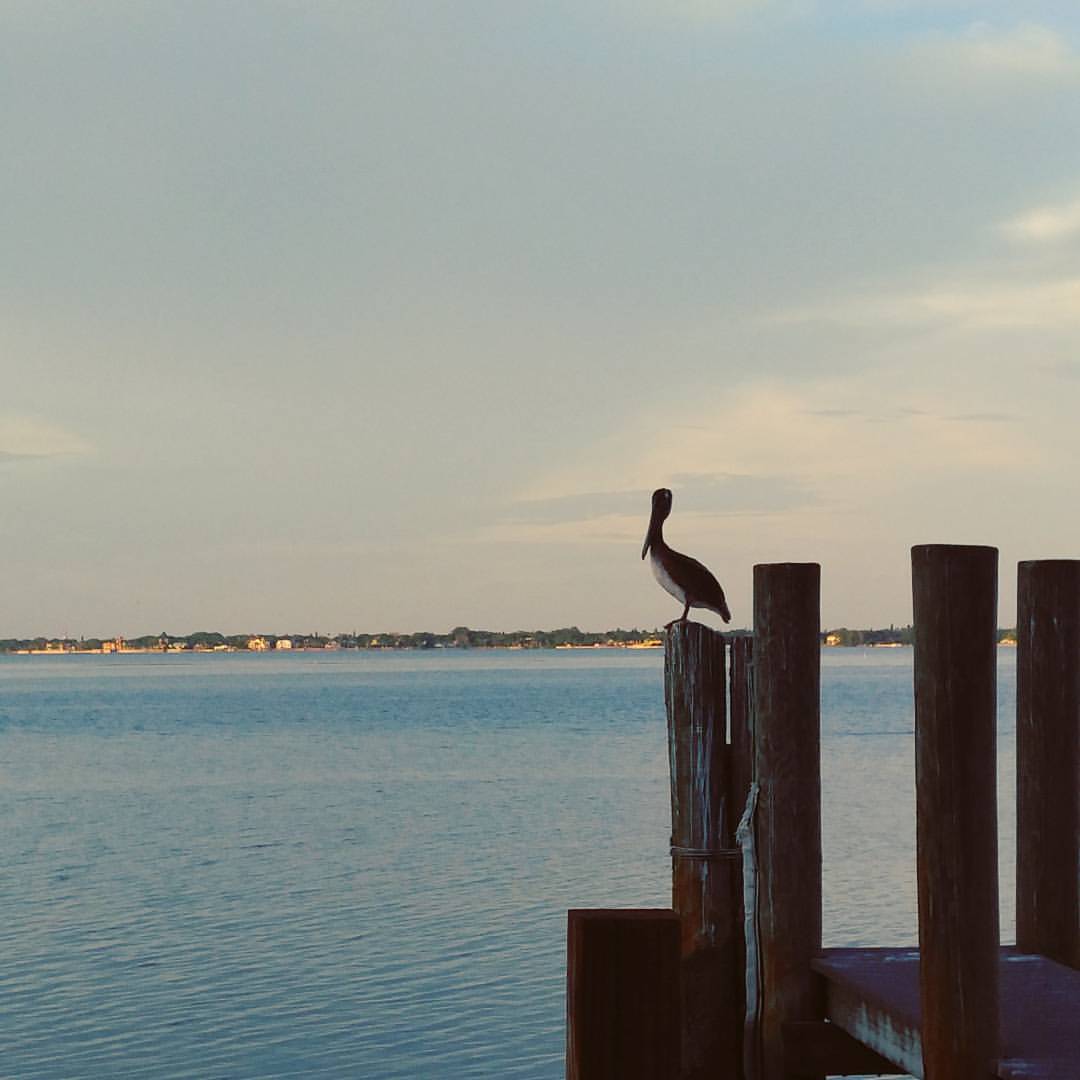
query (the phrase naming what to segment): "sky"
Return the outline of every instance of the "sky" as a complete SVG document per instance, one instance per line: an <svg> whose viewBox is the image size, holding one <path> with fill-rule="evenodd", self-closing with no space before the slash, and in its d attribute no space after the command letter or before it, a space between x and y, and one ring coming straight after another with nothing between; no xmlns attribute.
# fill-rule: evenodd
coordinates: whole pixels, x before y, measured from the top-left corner
<svg viewBox="0 0 1080 1080"><path fill-rule="evenodd" d="M754 563L820 561L823 626L879 626L910 621L910 545L977 542L1000 547L1000 625L1013 623L1016 560L1080 555L1080 9L1074 3L865 0L97 0L0 0L0 636L378 631L655 626L680 614L639 558L654 487L674 490L667 541L707 563L726 588L735 626L750 626Z"/></svg>

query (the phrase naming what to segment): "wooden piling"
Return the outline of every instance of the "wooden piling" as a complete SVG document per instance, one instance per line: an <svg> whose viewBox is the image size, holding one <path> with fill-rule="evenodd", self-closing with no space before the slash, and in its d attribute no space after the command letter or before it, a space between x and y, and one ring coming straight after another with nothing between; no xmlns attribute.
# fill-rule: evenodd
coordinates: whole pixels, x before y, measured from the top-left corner
<svg viewBox="0 0 1080 1080"><path fill-rule="evenodd" d="M754 670L755 777L759 790L754 826L758 864L757 887L757 916L760 962L761 1011L759 1032L761 1080L782 1080L785 1076L784 1026L801 1021L820 1021L824 1016L823 992L809 965L821 948L822 922L821 863L820 690L820 565L787 563L754 566Z"/></svg>
<svg viewBox="0 0 1080 1080"><path fill-rule="evenodd" d="M925 545L912 548L915 649L914 657L918 884L923 1076L928 1080L983 1077L995 1073L999 1046L998 987L999 938L996 787L996 668L997 550L990 547Z"/></svg>
<svg viewBox="0 0 1080 1080"><path fill-rule="evenodd" d="M566 1080L680 1080L680 919L671 910L569 910L568 917L567 1047Z"/></svg>
<svg viewBox="0 0 1080 1080"><path fill-rule="evenodd" d="M739 898L741 876L733 832L741 807L732 807L729 784L730 764L726 735L725 640L720 633L699 623L675 623L668 634L665 655L665 694L668 723L672 813L673 907L682 918L683 1026L683 1080L702 1080L720 1075L735 1075L741 1022L741 922Z"/></svg>
<svg viewBox="0 0 1080 1080"><path fill-rule="evenodd" d="M1039 560L1018 564L1017 648L1017 869L1016 888L1017 946L1024 952L1038 953L1065 965L1080 969L1080 697L1080 560Z"/></svg>

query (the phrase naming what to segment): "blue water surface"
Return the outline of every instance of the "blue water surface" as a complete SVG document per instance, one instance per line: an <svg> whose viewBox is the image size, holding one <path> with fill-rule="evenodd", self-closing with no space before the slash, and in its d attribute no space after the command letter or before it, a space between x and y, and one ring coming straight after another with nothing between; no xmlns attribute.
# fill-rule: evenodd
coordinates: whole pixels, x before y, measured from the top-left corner
<svg viewBox="0 0 1080 1080"><path fill-rule="evenodd" d="M564 1052L565 919L567 907L665 906L670 902L669 809L661 652L618 650L537 652L449 651L0 658L0 814L5 871L0 891L0 1076L29 1080L108 1077L561 1078ZM915 939L913 752L910 649L824 652L823 745L826 940L832 944L905 944ZM1000 674L1003 927L1010 934L1013 655L1002 650Z"/></svg>

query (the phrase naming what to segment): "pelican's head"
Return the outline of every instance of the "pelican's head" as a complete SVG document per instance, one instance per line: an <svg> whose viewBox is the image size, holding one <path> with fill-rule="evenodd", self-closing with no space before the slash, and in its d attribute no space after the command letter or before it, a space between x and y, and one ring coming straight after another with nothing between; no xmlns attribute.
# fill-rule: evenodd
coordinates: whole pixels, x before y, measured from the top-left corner
<svg viewBox="0 0 1080 1080"><path fill-rule="evenodd" d="M667 487L655 490L652 496L652 510L648 529L641 555L643 560L646 556L649 549L659 536L662 523L670 515L672 504L672 493Z"/></svg>

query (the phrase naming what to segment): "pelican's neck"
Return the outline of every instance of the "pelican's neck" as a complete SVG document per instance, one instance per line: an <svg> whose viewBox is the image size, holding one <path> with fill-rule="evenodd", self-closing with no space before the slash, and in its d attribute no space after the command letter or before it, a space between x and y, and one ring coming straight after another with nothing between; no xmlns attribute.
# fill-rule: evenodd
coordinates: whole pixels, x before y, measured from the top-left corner
<svg viewBox="0 0 1080 1080"><path fill-rule="evenodd" d="M650 528L650 557L655 558L658 551L662 551L666 549L666 545L663 534L663 526L667 516L658 516L654 520Z"/></svg>

